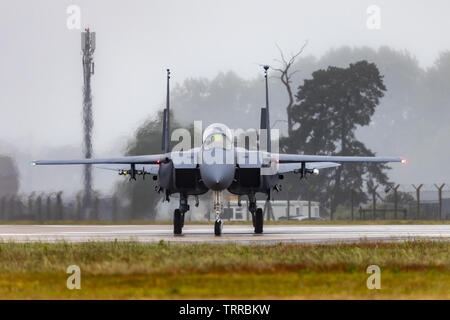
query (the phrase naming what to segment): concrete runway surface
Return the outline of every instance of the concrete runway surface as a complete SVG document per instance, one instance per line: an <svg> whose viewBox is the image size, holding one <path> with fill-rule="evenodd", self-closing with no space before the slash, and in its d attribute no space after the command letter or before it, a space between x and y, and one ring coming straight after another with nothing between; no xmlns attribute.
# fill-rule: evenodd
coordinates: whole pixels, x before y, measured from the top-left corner
<svg viewBox="0 0 450 320"><path fill-rule="evenodd" d="M157 242L161 240L173 242L190 243L251 243L266 244L282 242L313 243L370 241L394 241L410 239L437 239L450 240L450 225L319 225L303 225L299 226L287 225L264 225L264 235L254 235L252 226L246 225L228 225L224 224L222 237L213 236L213 225L186 225L183 229L183 235L174 237L172 225L0 225L0 241L31 242L35 241L50 242L60 241L75 242L98 241L126 241Z"/></svg>

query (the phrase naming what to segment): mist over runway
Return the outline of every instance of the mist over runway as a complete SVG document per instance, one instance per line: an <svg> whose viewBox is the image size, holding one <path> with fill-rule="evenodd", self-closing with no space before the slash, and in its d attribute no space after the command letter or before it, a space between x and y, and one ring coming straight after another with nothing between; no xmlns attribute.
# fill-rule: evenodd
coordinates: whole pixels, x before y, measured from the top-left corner
<svg viewBox="0 0 450 320"><path fill-rule="evenodd" d="M374 241L395 241L424 239L431 240L441 240L450 241L450 225L361 225L317 226L268 225L264 227L264 232L261 236L253 234L253 228L249 225L224 225L222 237L215 237L212 223L211 225L185 225L182 236L174 236L172 225L0 225L0 241L29 242L55 242L59 241L74 242L105 241L135 241L152 243L162 241L180 243L228 243L251 244L298 243L324 243Z"/></svg>

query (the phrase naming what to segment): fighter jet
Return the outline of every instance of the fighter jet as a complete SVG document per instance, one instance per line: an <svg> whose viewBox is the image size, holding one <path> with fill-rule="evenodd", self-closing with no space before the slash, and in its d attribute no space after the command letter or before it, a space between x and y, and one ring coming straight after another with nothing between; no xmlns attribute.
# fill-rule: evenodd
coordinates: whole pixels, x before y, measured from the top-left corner
<svg viewBox="0 0 450 320"><path fill-rule="evenodd" d="M407 162L399 157L371 157L288 154L272 152L267 75L268 66L264 66L266 97L266 106L261 109L261 121L258 135L264 143L259 142L257 151L235 145L233 134L229 128L219 123L212 124L204 130L201 145L184 151L169 151L170 115L170 70L167 68L167 95L163 118L162 147L163 153L157 154L100 159L50 160L33 161L31 165L98 165L102 168L116 171L121 175L129 176L131 182L140 176L152 175L157 184L156 191L164 193L164 200L169 201L172 195L179 194L179 208L173 211L173 231L176 236L182 234L185 215L189 210L188 197L195 197L198 206L198 196L211 190L213 194L213 206L215 214L214 234L219 237L222 233L223 191L227 190L240 198L244 196L248 197L248 205L252 218L255 235L263 233L263 209L257 206L256 194L261 193L267 196L267 200L273 199L273 191L280 191L279 180L283 179L283 175L289 173L299 174L301 179L309 175L317 175L321 169L336 167L349 162Z"/></svg>

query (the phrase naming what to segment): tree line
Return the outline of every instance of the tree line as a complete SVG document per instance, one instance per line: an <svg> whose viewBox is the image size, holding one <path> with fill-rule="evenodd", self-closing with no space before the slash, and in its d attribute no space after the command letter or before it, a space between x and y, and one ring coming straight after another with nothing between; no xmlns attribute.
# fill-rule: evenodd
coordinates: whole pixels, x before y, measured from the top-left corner
<svg viewBox="0 0 450 320"><path fill-rule="evenodd" d="M446 105L449 98L450 78L450 52L442 53L433 66L427 69L421 68L415 58L407 52L383 47L379 49L343 47L329 52L319 59L312 56L301 55L291 66L291 70L298 71L290 77L294 100L288 109L289 98L285 87L274 69L270 81L271 116L272 125L279 120L286 120L289 125L276 125L282 129L282 138L280 144L282 151L291 153L376 156L373 150L382 151L384 155L397 155L400 150L423 160L421 153L429 152L430 137L423 132L443 125L437 138L444 142L445 132L450 133L450 128L445 123L445 117L449 115L449 109ZM173 129L181 126L189 128L194 120L203 120L204 127L213 122L222 122L233 128L257 128L259 124L259 110L264 104L264 90L262 74L247 81L231 71L220 73L213 79L191 78L177 84L172 92ZM307 181L299 181L296 175L286 176L283 185L290 186L290 197L304 197L308 191L325 207L333 213L340 206L348 206L350 199L350 190L354 190L354 203L366 203L369 199L367 195L376 184L386 189L393 184L388 175L390 167L384 164L350 164L339 168L325 170L317 177L312 177ZM132 184L122 182L116 189L128 202L135 218L154 215L154 206L161 198L154 190L154 182L149 179ZM137 130L126 151L127 156L161 152L161 113L151 117Z"/></svg>

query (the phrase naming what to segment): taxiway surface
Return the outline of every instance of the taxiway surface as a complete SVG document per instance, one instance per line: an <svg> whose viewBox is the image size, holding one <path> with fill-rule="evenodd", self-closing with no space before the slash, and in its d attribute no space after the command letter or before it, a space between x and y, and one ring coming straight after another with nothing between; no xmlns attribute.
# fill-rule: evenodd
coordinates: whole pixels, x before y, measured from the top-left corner
<svg viewBox="0 0 450 320"><path fill-rule="evenodd" d="M186 225L183 229L183 235L174 237L172 225L0 225L0 241L31 242L35 241L50 242L60 241L75 242L98 241L128 241L157 242L161 240L172 242L193 243L270 243L287 242L312 243L371 241L394 241L410 239L441 239L450 241L450 225L296 225L264 225L264 234L260 235L253 234L253 228L248 225L224 225L223 229L223 235L219 237L214 236L213 225Z"/></svg>

